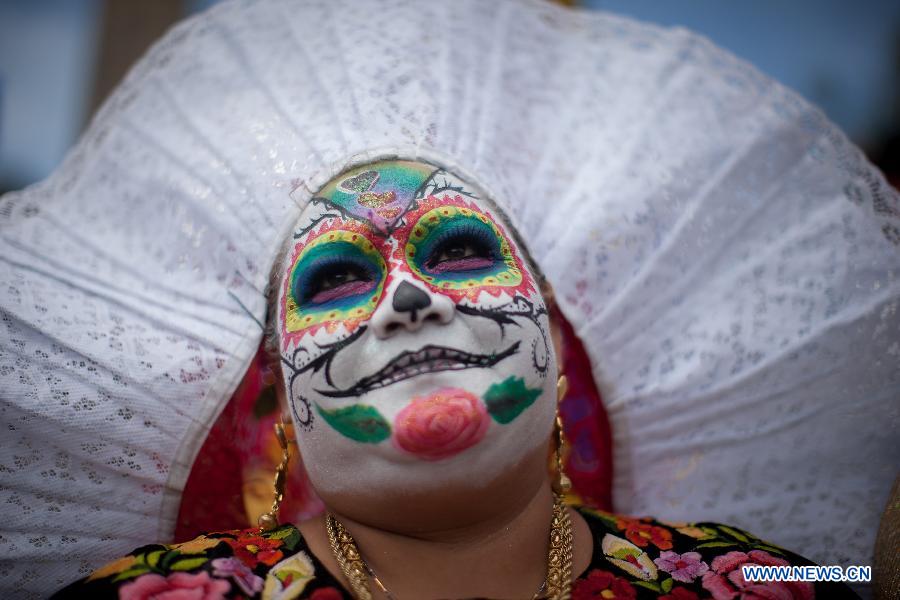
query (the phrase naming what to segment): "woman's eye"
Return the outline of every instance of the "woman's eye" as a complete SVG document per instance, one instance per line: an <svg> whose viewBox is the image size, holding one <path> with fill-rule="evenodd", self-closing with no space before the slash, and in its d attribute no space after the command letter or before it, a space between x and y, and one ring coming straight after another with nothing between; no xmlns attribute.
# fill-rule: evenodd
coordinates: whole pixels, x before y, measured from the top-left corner
<svg viewBox="0 0 900 600"><path fill-rule="evenodd" d="M461 242L451 244L443 248L435 258L434 264L450 260L458 260L474 256L484 255L479 253L479 249L470 243Z"/></svg>
<svg viewBox="0 0 900 600"><path fill-rule="evenodd" d="M374 287L375 283L369 273L363 268L353 265L335 265L316 273L311 279L305 295L312 303L319 304L340 298L356 295L370 290Z"/></svg>
<svg viewBox="0 0 900 600"><path fill-rule="evenodd" d="M492 266L494 263L492 251L485 243L478 239L458 238L444 242L437 247L426 261L426 267L433 272L476 270Z"/></svg>
<svg viewBox="0 0 900 600"><path fill-rule="evenodd" d="M344 284L361 279L360 274L349 269L347 270L337 271L321 276L317 283L318 285L318 291L324 291L336 288Z"/></svg>

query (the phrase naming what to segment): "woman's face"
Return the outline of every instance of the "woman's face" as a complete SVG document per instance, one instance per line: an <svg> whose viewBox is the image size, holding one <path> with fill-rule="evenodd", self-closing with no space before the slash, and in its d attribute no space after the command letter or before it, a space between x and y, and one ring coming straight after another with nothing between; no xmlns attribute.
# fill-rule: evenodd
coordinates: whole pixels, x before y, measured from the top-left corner
<svg viewBox="0 0 900 600"><path fill-rule="evenodd" d="M325 184L302 213L285 260L279 297L278 320L282 370L302 455L313 484L325 500L339 494L371 495L437 491L449 487L486 485L546 446L554 417L556 366L550 344L547 313L534 276L522 253L482 190L454 174L425 163L389 159L354 168Z"/></svg>

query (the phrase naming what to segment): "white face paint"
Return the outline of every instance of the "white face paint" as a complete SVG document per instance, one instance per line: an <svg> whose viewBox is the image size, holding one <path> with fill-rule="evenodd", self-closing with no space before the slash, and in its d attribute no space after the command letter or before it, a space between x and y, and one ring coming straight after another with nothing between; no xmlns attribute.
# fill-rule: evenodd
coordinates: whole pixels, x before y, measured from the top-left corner
<svg viewBox="0 0 900 600"><path fill-rule="evenodd" d="M421 162L383 161L355 168L333 179L314 198L302 214L283 268L278 318L283 371L300 448L312 482L321 493L424 490L494 479L549 439L555 412L556 365L549 343L547 310L523 254L480 189L450 173Z"/></svg>

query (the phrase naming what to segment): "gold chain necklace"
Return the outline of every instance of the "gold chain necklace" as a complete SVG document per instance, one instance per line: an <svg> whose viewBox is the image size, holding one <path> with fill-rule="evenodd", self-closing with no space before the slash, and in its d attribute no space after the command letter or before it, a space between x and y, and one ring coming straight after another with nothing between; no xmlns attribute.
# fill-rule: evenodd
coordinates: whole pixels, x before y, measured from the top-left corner
<svg viewBox="0 0 900 600"><path fill-rule="evenodd" d="M547 566L547 577L535 596L555 600L569 600L572 571L573 549L573 538L571 520L561 498L556 495L553 508ZM361 555L352 536L332 514L328 513L326 517L326 528L332 551L357 600L372 600L372 594L368 584L368 577L372 577L380 589L391 600L395 597L389 592Z"/></svg>

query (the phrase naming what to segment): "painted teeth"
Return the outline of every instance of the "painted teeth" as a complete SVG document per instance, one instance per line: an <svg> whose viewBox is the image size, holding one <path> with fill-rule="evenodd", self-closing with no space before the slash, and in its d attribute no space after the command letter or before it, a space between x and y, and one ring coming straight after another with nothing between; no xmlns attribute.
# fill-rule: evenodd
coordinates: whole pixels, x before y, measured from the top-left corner
<svg viewBox="0 0 900 600"><path fill-rule="evenodd" d="M460 370L475 367L487 367L497 362L492 356L474 355L454 349L434 347L429 346L414 352L405 353L388 366L381 372L373 375L363 380L358 384L357 389L367 390L381 388L422 373L446 370Z"/></svg>
<svg viewBox="0 0 900 600"><path fill-rule="evenodd" d="M316 390L324 395L335 397L349 397L363 394L374 389L379 389L423 373L447 370L460 370L479 367L483 368L490 367L518 351L519 342L516 342L508 348L496 354L484 355L476 355L453 349L428 346L415 352L406 352L397 357L395 361L374 374L359 380L353 387L343 390Z"/></svg>
<svg viewBox="0 0 900 600"><path fill-rule="evenodd" d="M412 353L406 354L389 366L380 376L376 375L377 380L372 381L368 387L372 388L383 387L400 380L430 371L443 370L459 370L474 366L487 366L491 364L491 357L484 356L476 357L470 354L451 349L428 347Z"/></svg>

